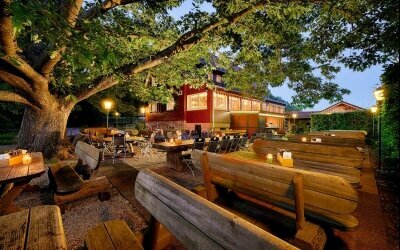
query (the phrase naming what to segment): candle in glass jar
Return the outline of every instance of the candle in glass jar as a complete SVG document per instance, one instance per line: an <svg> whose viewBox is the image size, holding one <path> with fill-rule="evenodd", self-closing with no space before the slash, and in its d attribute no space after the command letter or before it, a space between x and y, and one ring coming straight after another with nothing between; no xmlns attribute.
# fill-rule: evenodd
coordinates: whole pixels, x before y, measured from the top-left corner
<svg viewBox="0 0 400 250"><path fill-rule="evenodd" d="M307 142L307 141L306 137L303 137L302 140L302 142Z"/></svg>
<svg viewBox="0 0 400 250"><path fill-rule="evenodd" d="M273 157L273 155L271 154L267 154L267 161L268 163L272 163Z"/></svg>
<svg viewBox="0 0 400 250"><path fill-rule="evenodd" d="M25 164L30 164L32 161L32 157L28 154L24 154L26 155L23 155L22 159L22 163Z"/></svg>
<svg viewBox="0 0 400 250"><path fill-rule="evenodd" d="M171 144L175 143L174 142L173 138L172 140L171 138L169 142L171 143L169 144Z"/></svg>

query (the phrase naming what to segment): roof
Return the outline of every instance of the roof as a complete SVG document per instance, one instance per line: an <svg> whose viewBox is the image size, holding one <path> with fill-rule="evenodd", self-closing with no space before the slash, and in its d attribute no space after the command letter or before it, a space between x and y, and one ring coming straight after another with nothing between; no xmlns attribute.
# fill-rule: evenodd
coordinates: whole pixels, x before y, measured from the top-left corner
<svg viewBox="0 0 400 250"><path fill-rule="evenodd" d="M312 114L315 114L319 112L320 111L289 111L291 112L286 112L285 115L286 118L293 118L292 114L297 114L296 120L297 119L310 119Z"/></svg>
<svg viewBox="0 0 400 250"><path fill-rule="evenodd" d="M265 98L264 101L264 102L277 104L279 105L286 106L286 103L283 101L278 100L269 98Z"/></svg>
<svg viewBox="0 0 400 250"><path fill-rule="evenodd" d="M325 111L340 105L345 105L355 109L361 110L365 110L364 108L360 107L344 101L340 101L340 102L334 104L328 107L321 111L319 112L323 113Z"/></svg>

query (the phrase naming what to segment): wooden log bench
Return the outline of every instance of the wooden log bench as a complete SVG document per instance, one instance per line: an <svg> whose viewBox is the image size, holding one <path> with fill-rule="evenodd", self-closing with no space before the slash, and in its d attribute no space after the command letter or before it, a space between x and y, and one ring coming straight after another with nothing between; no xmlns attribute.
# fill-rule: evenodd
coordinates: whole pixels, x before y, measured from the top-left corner
<svg viewBox="0 0 400 250"><path fill-rule="evenodd" d="M85 238L85 245L90 250L135 249L158 249L157 245L160 231L161 224L165 227L183 244L189 249L297 249L297 248L225 210L201 197L180 186L148 169L142 169L138 174L135 185L135 197L151 214L148 233L144 236L142 246L124 221L109 221L102 223L89 231Z"/></svg>
<svg viewBox="0 0 400 250"><path fill-rule="evenodd" d="M356 187L361 187L360 176L360 170L353 167L349 167L332 164L318 162L308 161L296 159L293 164L293 169L303 170L332 175L344 178L347 181ZM227 156L243 158L250 161L255 161L267 164L266 159L266 155L261 153L257 153L253 151L238 151L230 154ZM280 166L280 165L276 158L276 155L273 156L272 164Z"/></svg>
<svg viewBox="0 0 400 250"><path fill-rule="evenodd" d="M366 131L354 130L328 130L324 131L313 131L308 134L311 135L330 135L334 134L336 136L334 137L349 138L365 140L367 133Z"/></svg>
<svg viewBox="0 0 400 250"><path fill-rule="evenodd" d="M52 250L67 249L66 243L60 210L57 206L51 205L44 205L22 210L18 212L2 216L0 216L0 249L47 249Z"/></svg>
<svg viewBox="0 0 400 250"><path fill-rule="evenodd" d="M305 144L298 142L293 142L278 140L256 140L253 145L253 151L258 154L276 154L278 151L278 149L286 149L292 151L292 157L295 161L297 159L306 161L323 163L356 168L361 168L362 163L364 159L363 154L355 148L351 147L338 146L330 145L324 145L316 143Z"/></svg>
<svg viewBox="0 0 400 250"><path fill-rule="evenodd" d="M54 191L54 200L56 204L60 204L87 196L106 191L107 189L111 188L111 185L105 176L97 176L97 170L100 165L101 159L100 150L86 143L79 141L75 148L75 154L78 158L78 162L74 168L69 165L61 165L60 163L56 163L50 166L49 172L50 186Z"/></svg>
<svg viewBox="0 0 400 250"><path fill-rule="evenodd" d="M349 138L337 136L321 135L305 135L298 134L294 135L288 136L288 141L295 142L312 143L317 139L321 139L320 145L321 144L326 145L343 146L347 147L364 148L366 144L364 139L354 138ZM302 142L303 138L305 138L307 142Z"/></svg>
<svg viewBox="0 0 400 250"><path fill-rule="evenodd" d="M358 193L350 183L339 177L323 174L255 162L249 162L248 160L195 150L191 155L196 159L200 160L202 169L207 198L212 202L221 194L216 191L215 185L234 192L238 197L279 213L283 214L296 220L297 230L295 238L296 245L302 248L314 249L319 248L324 244L323 230L309 220L320 225L333 227L342 230L351 230L358 225L357 219L350 214L356 209L359 200ZM305 218L309 219L306 223Z"/></svg>

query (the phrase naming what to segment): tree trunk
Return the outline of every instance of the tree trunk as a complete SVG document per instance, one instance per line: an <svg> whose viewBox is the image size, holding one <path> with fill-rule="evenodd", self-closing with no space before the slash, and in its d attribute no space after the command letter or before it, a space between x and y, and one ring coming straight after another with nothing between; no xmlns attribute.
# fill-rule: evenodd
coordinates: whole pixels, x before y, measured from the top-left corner
<svg viewBox="0 0 400 250"><path fill-rule="evenodd" d="M71 112L72 108L66 108L54 101L52 102L48 102L43 108L36 110L26 107L23 118L18 137L18 148L23 148L32 151L38 151L43 152L44 156L47 158L51 157L60 149L61 143L65 136L66 126L68 118Z"/></svg>

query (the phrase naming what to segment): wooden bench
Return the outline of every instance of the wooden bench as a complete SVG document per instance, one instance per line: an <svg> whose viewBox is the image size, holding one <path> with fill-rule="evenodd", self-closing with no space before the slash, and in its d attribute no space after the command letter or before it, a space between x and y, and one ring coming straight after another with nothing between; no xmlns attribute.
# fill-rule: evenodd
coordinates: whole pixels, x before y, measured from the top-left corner
<svg viewBox="0 0 400 250"><path fill-rule="evenodd" d="M77 199L83 197L92 195L109 189L111 186L106 177L102 176L96 177L96 171L100 165L101 160L100 151L94 147L79 140L75 148L75 154L78 158L78 162L74 168L69 165L62 165L58 163L51 165L49 171L50 187L55 190L54 197L54 201L58 204Z"/></svg>
<svg viewBox="0 0 400 250"><path fill-rule="evenodd" d="M360 180L360 170L356 168L318 162L307 161L298 159L295 159L293 165L293 169L303 170L337 176L343 178L357 188L361 185ZM249 161L253 161L260 162L267 165L266 154L255 153L254 151L237 151L227 155L231 157L236 157L243 158ZM272 164L280 166L280 164L277 160L275 154L273 156Z"/></svg>
<svg viewBox="0 0 400 250"><path fill-rule="evenodd" d="M48 250L57 249L67 249L66 243L60 210L57 206L49 205L39 206L29 209L25 209L21 211L0 217L0 249L50 249Z"/></svg>
<svg viewBox="0 0 400 250"><path fill-rule="evenodd" d="M330 145L326 145L315 143L306 144L298 142L293 142L278 140L256 140L253 145L253 152L260 154L269 154L267 153L276 154L278 151L278 149L286 149L292 151L292 157L295 161L297 159L306 161L324 163L356 168L360 168L364 158L363 154L355 148L351 147L337 146Z"/></svg>
<svg viewBox="0 0 400 250"><path fill-rule="evenodd" d="M142 169L138 174L135 185L135 197L151 214L149 232L145 235L143 245L145 249L158 249L159 236L161 224L167 228L175 237L189 249L297 249L297 248L240 218L193 193L148 169ZM89 231L85 238L85 245L89 250L128 249L143 249L134 235L124 221L106 221Z"/></svg>
<svg viewBox="0 0 400 250"><path fill-rule="evenodd" d="M110 221L107 221L98 225L94 228L90 230L87 234L85 238L85 243L86 247L90 250L121 250L125 249L134 250L142 250L143 248L136 238L135 236L128 226L125 221L119 220L114 220Z"/></svg>
<svg viewBox="0 0 400 250"><path fill-rule="evenodd" d="M189 249L296 249L295 247L252 224L242 219L182 187L155 173L148 169L142 169L138 174L135 185L135 198L150 212L153 217L151 224L153 230L148 239L144 241L145 249L155 249L154 243L157 242L158 234L160 223L166 227L177 239Z"/></svg>
<svg viewBox="0 0 400 250"><path fill-rule="evenodd" d="M308 134L311 135L330 135L334 134L336 136L334 137L349 138L365 140L367 133L366 131L354 130L329 130L325 131L313 131Z"/></svg>
<svg viewBox="0 0 400 250"><path fill-rule="evenodd" d="M310 144L308 143L313 143L312 141L318 138L322 140L321 141L320 144L327 145L343 146L348 147L357 147L364 148L365 146L365 141L364 139L354 138L347 138L338 136L318 135L305 135L297 134L299 135L294 135L288 136L288 141L297 142L302 142L302 141L304 137L307 141L302 143L304 143Z"/></svg>
<svg viewBox="0 0 400 250"><path fill-rule="evenodd" d="M325 224L339 229L346 230L351 229L357 226L358 222L356 218L350 214L356 209L359 199L358 194L354 187L342 178L334 176L267 164L256 162L250 162L245 159L229 157L228 155L221 155L195 150L192 154L193 157L200 160L202 169L207 196L210 200L214 200L212 184L218 185L234 191L242 198L246 198L270 204L281 209L288 211L295 212L294 218L301 221L302 214L320 224ZM302 199L298 197L304 197L304 206L298 204Z"/></svg>

